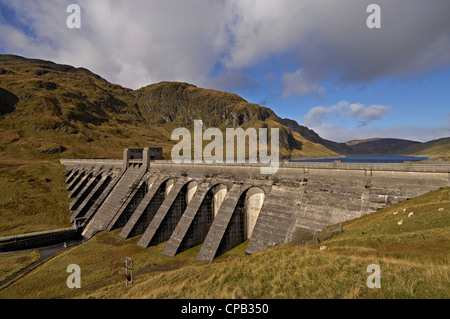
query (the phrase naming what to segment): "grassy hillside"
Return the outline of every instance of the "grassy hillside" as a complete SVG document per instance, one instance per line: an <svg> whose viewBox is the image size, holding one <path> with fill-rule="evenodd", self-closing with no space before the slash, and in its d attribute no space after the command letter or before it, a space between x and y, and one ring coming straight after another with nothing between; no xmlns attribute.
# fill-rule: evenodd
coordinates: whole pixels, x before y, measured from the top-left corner
<svg viewBox="0 0 450 319"><path fill-rule="evenodd" d="M62 165L55 161L0 160L0 236L5 236L24 233L69 227L71 226L70 221L69 204L72 199L67 198L69 193L66 189L65 178L65 169Z"/></svg>
<svg viewBox="0 0 450 319"><path fill-rule="evenodd" d="M282 156L288 156L293 152L297 154L317 155L325 153L322 145L316 149L312 144L304 151L300 140L294 137L290 129L285 126L272 110L248 102L237 95L213 90L202 89L188 83L170 82L163 82L150 85L137 90L132 90L110 83L88 70L41 60L30 59L9 55L0 55L0 158L14 159L52 159L64 157L102 157L119 158L124 148L163 147L165 157L170 159L170 151L175 142L170 139L173 129L184 126L193 132L193 120L203 120L205 127L217 127L221 129L228 127L280 128L280 152ZM327 150L328 155L335 155L333 151Z"/></svg>
<svg viewBox="0 0 450 319"><path fill-rule="evenodd" d="M443 160L450 160L450 137L444 138L416 145L411 146L403 150L406 154L423 155L431 156L436 159Z"/></svg>
<svg viewBox="0 0 450 319"><path fill-rule="evenodd" d="M87 70L40 60L27 59L15 56L1 55L0 60L0 88L9 95L15 97L15 102L0 118L0 157L12 159L52 159L62 157L103 157L107 154L111 157L120 157L124 148L151 144L156 138L164 147L169 137L168 132L155 128L151 130L146 129L145 120L140 116L136 107L127 105L121 98L133 91L117 85L111 84ZM0 100L5 100L5 94L0 94Z"/></svg>
<svg viewBox="0 0 450 319"><path fill-rule="evenodd" d="M118 236L119 230L99 233L86 243L66 250L14 282L0 289L0 298L51 298L55 297L74 298L450 298L450 270L449 266L450 236L450 188L438 190L348 222L344 224L344 232L325 242L303 246L292 244L279 245L249 256L244 255L246 242L210 263L194 261L200 246L195 247L172 258L161 255L164 244L144 249L135 245L140 237L124 240ZM75 262L81 267L82 279L82 288L74 291L67 288L65 282L67 278L66 266ZM381 272L381 289L369 289L366 285L367 267L372 264L380 265ZM135 269L135 285L131 288L124 288L124 256L133 256ZM403 208L415 214L409 218L402 212ZM329 249L319 250L320 245L326 245ZM9 257L2 255L0 261ZM403 224L397 225L401 219Z"/></svg>
<svg viewBox="0 0 450 319"><path fill-rule="evenodd" d="M387 138L383 138L381 139L369 139L369 140L357 143L353 142L351 146L352 150L355 154L397 154L403 152L404 149L412 145L416 145L421 144L420 142L401 139Z"/></svg>

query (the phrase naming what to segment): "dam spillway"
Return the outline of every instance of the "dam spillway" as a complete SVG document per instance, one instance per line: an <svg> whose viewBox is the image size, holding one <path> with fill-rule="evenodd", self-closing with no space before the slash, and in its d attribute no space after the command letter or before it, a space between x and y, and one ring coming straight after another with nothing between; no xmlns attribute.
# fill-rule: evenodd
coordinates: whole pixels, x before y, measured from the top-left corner
<svg viewBox="0 0 450 319"><path fill-rule="evenodd" d="M437 189L449 186L450 164L417 164L413 163L385 164L290 162L281 163L276 174L260 174L260 164L176 164L170 161L161 160L161 149L146 148L142 149L125 149L122 160L88 159L60 159L67 171L67 187L73 200L70 206L72 211L71 222L82 229L82 235L87 239L99 232L121 228L120 237L125 238L140 236L138 246L146 247L166 242L163 253L169 256L173 256L196 245L202 245L197 260L211 260L248 239L246 253L252 254L272 245L292 241L297 230L319 231L328 226L347 221Z"/></svg>

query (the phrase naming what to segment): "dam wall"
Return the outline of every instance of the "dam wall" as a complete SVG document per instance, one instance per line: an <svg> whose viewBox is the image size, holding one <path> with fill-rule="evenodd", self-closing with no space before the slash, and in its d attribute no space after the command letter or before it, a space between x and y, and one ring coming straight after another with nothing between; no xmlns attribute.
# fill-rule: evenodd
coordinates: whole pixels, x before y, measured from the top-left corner
<svg viewBox="0 0 450 319"><path fill-rule="evenodd" d="M297 230L319 231L328 226L350 220L437 189L450 186L449 177L450 165L444 164L427 165L410 163L392 164L366 164L295 162L282 162L275 174L260 174L261 164L176 164L169 161L158 160L160 152L148 149L125 151L123 160L82 160L62 159L61 163L67 168L67 186L73 196L71 221L83 229L82 234L85 238L91 238L97 232L121 228L120 236L124 239L139 236L138 245L144 247L165 243L164 254L172 256L197 245L202 245L197 259L211 261L224 252L247 240L246 252L252 254L269 246L291 241Z"/></svg>

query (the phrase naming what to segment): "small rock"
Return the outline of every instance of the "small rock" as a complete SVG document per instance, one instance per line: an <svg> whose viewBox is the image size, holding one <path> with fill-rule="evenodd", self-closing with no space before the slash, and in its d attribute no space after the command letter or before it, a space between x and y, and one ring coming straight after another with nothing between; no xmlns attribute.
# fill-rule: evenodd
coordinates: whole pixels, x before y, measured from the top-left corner
<svg viewBox="0 0 450 319"><path fill-rule="evenodd" d="M393 215L397 215L398 213L398 211L397 211L393 213Z"/></svg>
<svg viewBox="0 0 450 319"><path fill-rule="evenodd" d="M320 250L324 250L328 249L328 246L320 246Z"/></svg>
<svg viewBox="0 0 450 319"><path fill-rule="evenodd" d="M402 225L403 224L403 220L400 220L398 223L398 225Z"/></svg>
<svg viewBox="0 0 450 319"><path fill-rule="evenodd" d="M408 215L408 218L412 217L414 214L414 212L410 212Z"/></svg>

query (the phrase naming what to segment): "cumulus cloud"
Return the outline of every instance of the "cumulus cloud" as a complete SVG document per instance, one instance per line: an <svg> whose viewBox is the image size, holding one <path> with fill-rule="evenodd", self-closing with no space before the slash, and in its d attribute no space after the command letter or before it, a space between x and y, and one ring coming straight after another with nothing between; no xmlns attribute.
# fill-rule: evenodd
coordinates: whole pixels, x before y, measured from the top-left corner
<svg viewBox="0 0 450 319"><path fill-rule="evenodd" d="M289 96L294 94L307 95L312 95L316 96L321 97L325 95L325 88L322 87L316 84L310 79L308 77L302 69L300 69L291 73L287 72L283 74L282 78L283 84L282 98L285 98Z"/></svg>
<svg viewBox="0 0 450 319"><path fill-rule="evenodd" d="M378 120L389 113L393 107L376 104L366 106L360 103L350 103L347 101L341 101L338 103L328 107L320 106L312 108L304 117L304 123L307 125L316 126L321 125L323 121L331 118L332 117L350 117L359 121L359 126L364 126L373 121Z"/></svg>
<svg viewBox="0 0 450 319"><path fill-rule="evenodd" d="M116 0L77 1L82 11L82 29L71 30L66 27L66 7L73 1L15 0L0 0L1 4L15 12L17 24L11 25L0 18L0 47L4 53L12 53L86 67L113 82L134 88L162 80L175 80L189 82L206 87L211 86L227 88L248 85L248 77L242 75L243 70L257 66L262 62L281 58L283 71L278 75L283 87L281 93L284 97L295 94L304 95L320 95L326 93L318 83L331 77L343 82L367 82L386 76L402 76L450 65L450 20L448 16L450 4L449 0L433 0L431 4L422 0L398 1L378 0L381 10L381 29L371 30L366 27L366 9L372 0L303 0L192 0L188 1L170 0L161 1L151 0L120 1ZM213 76L212 72L219 64L222 70Z"/></svg>

